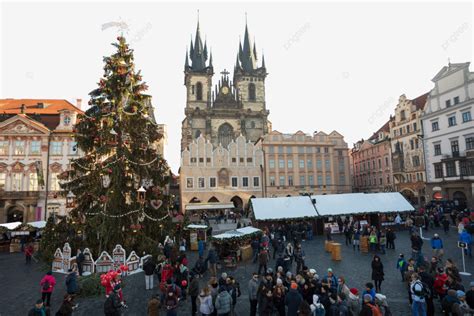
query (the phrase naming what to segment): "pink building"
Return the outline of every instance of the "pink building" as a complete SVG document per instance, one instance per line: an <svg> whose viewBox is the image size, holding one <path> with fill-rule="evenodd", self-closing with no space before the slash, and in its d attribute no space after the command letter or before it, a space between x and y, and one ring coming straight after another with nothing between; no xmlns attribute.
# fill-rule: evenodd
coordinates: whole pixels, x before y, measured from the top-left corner
<svg viewBox="0 0 474 316"><path fill-rule="evenodd" d="M353 183L354 192L389 192L394 191L391 156L390 135L389 120L376 132L367 140L363 139L355 144L351 152L352 161Z"/></svg>

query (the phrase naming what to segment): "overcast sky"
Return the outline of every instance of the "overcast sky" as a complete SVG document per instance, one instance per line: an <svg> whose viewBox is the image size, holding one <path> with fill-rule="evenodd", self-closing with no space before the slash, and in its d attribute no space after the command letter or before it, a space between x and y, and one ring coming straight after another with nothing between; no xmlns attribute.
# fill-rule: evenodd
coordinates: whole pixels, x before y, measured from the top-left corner
<svg viewBox="0 0 474 316"><path fill-rule="evenodd" d="M238 47L239 36L243 37L246 11L251 38L255 37L259 58L264 50L268 76L266 82L266 100L274 130L287 133L337 130L351 146L357 140L368 137L388 120L401 94L413 99L434 87L431 80L446 63L472 61L473 52L472 41L472 3L348 3L225 3L131 3L84 3L80 4L42 3L27 4L3 3L1 7L1 71L0 98L52 98L73 100L81 97L87 105L88 95L102 75L102 56L114 53L110 43L114 41L119 31L109 23L123 21L129 26L128 38L135 51L136 65L149 85L158 122L167 124L169 138L165 154L175 174L179 168L181 123L184 117L185 93L183 70L186 47L195 33L198 8L200 12L201 31L212 49L214 69L217 74L225 68L232 71ZM218 80L220 75L214 75L214 83Z"/></svg>

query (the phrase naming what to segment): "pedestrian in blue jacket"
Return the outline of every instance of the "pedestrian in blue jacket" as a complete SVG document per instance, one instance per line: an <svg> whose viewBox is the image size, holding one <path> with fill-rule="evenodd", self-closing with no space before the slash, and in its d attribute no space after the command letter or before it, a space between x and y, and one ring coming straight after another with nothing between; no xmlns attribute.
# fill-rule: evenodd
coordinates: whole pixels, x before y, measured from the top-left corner
<svg viewBox="0 0 474 316"><path fill-rule="evenodd" d="M396 268L400 271L401 275L401 279L402 283L404 281L404 277L405 273L407 270L408 264L406 260L405 259L403 254L400 254L398 259L397 262Z"/></svg>

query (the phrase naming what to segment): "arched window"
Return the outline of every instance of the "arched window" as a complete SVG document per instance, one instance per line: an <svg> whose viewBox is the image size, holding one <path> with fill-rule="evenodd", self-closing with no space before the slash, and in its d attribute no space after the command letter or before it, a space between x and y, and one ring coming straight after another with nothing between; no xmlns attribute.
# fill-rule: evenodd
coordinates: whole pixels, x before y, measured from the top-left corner
<svg viewBox="0 0 474 316"><path fill-rule="evenodd" d="M201 82L197 82L196 85L196 99L198 100L202 100L202 91L203 93L202 88L203 90L202 84Z"/></svg>
<svg viewBox="0 0 474 316"><path fill-rule="evenodd" d="M232 140L233 138L233 129L231 125L227 123L225 123L221 125L218 130L218 141L224 148L228 148L227 147Z"/></svg>
<svg viewBox="0 0 474 316"><path fill-rule="evenodd" d="M256 101L256 88L254 83L249 83L248 88L248 97L249 101Z"/></svg>
<svg viewBox="0 0 474 316"><path fill-rule="evenodd" d="M198 129L195 133L195 138L199 138L200 134L201 136L201 131L199 130Z"/></svg>

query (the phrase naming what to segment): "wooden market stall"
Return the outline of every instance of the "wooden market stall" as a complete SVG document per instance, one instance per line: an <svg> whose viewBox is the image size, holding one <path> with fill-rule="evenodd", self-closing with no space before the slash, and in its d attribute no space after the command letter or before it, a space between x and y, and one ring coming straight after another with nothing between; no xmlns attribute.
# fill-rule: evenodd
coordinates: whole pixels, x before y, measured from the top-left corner
<svg viewBox="0 0 474 316"><path fill-rule="evenodd" d="M205 243L207 240L207 234L208 226L206 225L195 224L191 224L186 227L186 230L190 231L189 232L189 238L190 250L198 251L198 241L202 239Z"/></svg>

